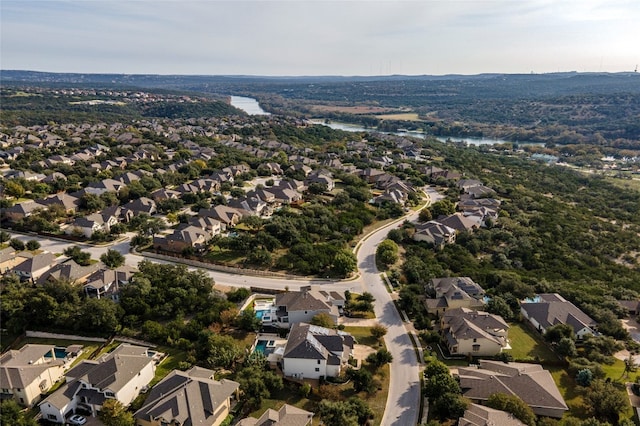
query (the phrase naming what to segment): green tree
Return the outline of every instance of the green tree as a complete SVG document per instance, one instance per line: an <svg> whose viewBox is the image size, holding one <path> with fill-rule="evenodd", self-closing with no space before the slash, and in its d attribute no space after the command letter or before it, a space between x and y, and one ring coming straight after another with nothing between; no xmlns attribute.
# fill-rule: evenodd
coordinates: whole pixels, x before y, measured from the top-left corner
<svg viewBox="0 0 640 426"><path fill-rule="evenodd" d="M557 343L563 338L574 338L574 332L573 327L567 324L557 324L547 328L545 332L544 337L545 341L552 343Z"/></svg>
<svg viewBox="0 0 640 426"><path fill-rule="evenodd" d="M243 330L248 331L255 331L259 330L262 323L260 319L256 315L255 311L250 307L241 312L237 320L238 327Z"/></svg>
<svg viewBox="0 0 640 426"><path fill-rule="evenodd" d="M357 260L355 254L349 250L341 249L335 254L333 261L333 268L336 274L341 277L345 278L351 275L352 272L356 270L357 266Z"/></svg>
<svg viewBox="0 0 640 426"><path fill-rule="evenodd" d="M486 306L486 311L500 316L504 319L508 321L514 318L514 314L512 309L505 299L499 296L493 296L489 301Z"/></svg>
<svg viewBox="0 0 640 426"><path fill-rule="evenodd" d="M373 418L374 414L370 407L368 407L364 401L356 397L352 397L346 401L330 401L324 398L318 405L318 413L324 425L329 426L356 426L368 424L369 420Z"/></svg>
<svg viewBox="0 0 640 426"><path fill-rule="evenodd" d="M135 422L134 423L133 413L127 410L125 406L121 402L116 399L109 399L105 400L99 413L99 417L105 426L134 426Z"/></svg>
<svg viewBox="0 0 640 426"><path fill-rule="evenodd" d="M271 392L279 391L284 387L282 377L269 370L266 370L264 366L255 365L241 369L237 375L236 379L240 384L240 388L248 399L248 403L250 407L259 407L263 400L271 397Z"/></svg>
<svg viewBox="0 0 640 426"><path fill-rule="evenodd" d="M386 239L379 244L376 253L376 259L382 264L386 266L393 264L397 261L398 257L398 246L393 240Z"/></svg>
<svg viewBox="0 0 640 426"><path fill-rule="evenodd" d="M26 247L24 243L20 240L16 238L12 238L9 242L9 244L14 250L18 251L22 251L26 249Z"/></svg>
<svg viewBox="0 0 640 426"><path fill-rule="evenodd" d="M573 339L566 337L562 337L555 347L556 351L560 356L565 357L575 357L577 354L577 350Z"/></svg>
<svg viewBox="0 0 640 426"><path fill-rule="evenodd" d="M576 383L581 386L586 387L590 386L591 383L594 377L593 374L590 369L586 368L584 369L579 370L576 376Z"/></svg>
<svg viewBox="0 0 640 426"><path fill-rule="evenodd" d="M364 391L370 394L376 391L376 386L373 377L372 373L368 370L362 368L357 370L349 368L346 374L349 379L353 381L353 387L356 392Z"/></svg>
<svg viewBox="0 0 640 426"><path fill-rule="evenodd" d="M430 209L426 208L424 208L419 212L419 216L418 220L421 222L427 222L433 219L433 217Z"/></svg>
<svg viewBox="0 0 640 426"><path fill-rule="evenodd" d="M3 230L0 230L0 243L5 243L11 239L11 235L7 232Z"/></svg>
<svg viewBox="0 0 640 426"><path fill-rule="evenodd" d="M87 193L80 197L79 202L79 207L84 210L88 212L95 212L104 209L105 204L99 196L91 193Z"/></svg>
<svg viewBox="0 0 640 426"><path fill-rule="evenodd" d="M430 398L436 398L447 393L452 393L457 394L461 393L460 387L456 379L447 372L447 374L440 374L432 375L426 378L424 387L426 396Z"/></svg>
<svg viewBox="0 0 640 426"><path fill-rule="evenodd" d="M366 361L372 365L377 369L381 367L386 364L393 362L393 357L391 353L383 348L378 350L378 351L367 356Z"/></svg>
<svg viewBox="0 0 640 426"><path fill-rule="evenodd" d="M450 215L454 213L456 209L454 204L450 199L445 198L433 204L430 208L433 217L437 218L440 216L446 216Z"/></svg>
<svg viewBox="0 0 640 426"><path fill-rule="evenodd" d="M0 424L4 425L21 426L37 426L38 422L34 419L26 415L26 412L23 412L22 409L14 399L8 399L0 402Z"/></svg>
<svg viewBox="0 0 640 426"><path fill-rule="evenodd" d="M379 341L387 334L388 330L387 328L382 325L378 324L376 324L370 328L371 335Z"/></svg>
<svg viewBox="0 0 640 426"><path fill-rule="evenodd" d="M25 194L25 190L23 186L19 183L14 180L7 180L4 185L4 193L8 196L19 198L23 197Z"/></svg>
<svg viewBox="0 0 640 426"><path fill-rule="evenodd" d="M91 258L91 254L88 252L82 251L79 246L73 246L65 249L63 252L64 255L69 257L77 263L82 266L86 266L90 264Z"/></svg>
<svg viewBox="0 0 640 426"><path fill-rule="evenodd" d="M326 313L320 313L316 315L311 319L311 324L314 325L323 327L331 329L335 326L334 321L330 315Z"/></svg>
<svg viewBox="0 0 640 426"><path fill-rule="evenodd" d="M496 393L489 396L486 405L489 407L507 412L513 414L517 419L530 426L536 426L536 416L531 407L516 395L509 395L500 393Z"/></svg>
<svg viewBox="0 0 640 426"><path fill-rule="evenodd" d="M107 252L101 255L100 260L107 266L112 269L115 269L121 266L125 263L125 257L119 252L110 248Z"/></svg>
<svg viewBox="0 0 640 426"><path fill-rule="evenodd" d="M594 380L584 394L584 405L588 412L600 420L611 422L613 424L617 424L621 413L625 411L628 404L627 395L617 388L615 384L602 380Z"/></svg>
<svg viewBox="0 0 640 426"><path fill-rule="evenodd" d="M456 419L463 416L469 402L462 395L455 393L445 393L445 394L435 397L432 404L429 406L430 415L439 418L440 420L451 419Z"/></svg>

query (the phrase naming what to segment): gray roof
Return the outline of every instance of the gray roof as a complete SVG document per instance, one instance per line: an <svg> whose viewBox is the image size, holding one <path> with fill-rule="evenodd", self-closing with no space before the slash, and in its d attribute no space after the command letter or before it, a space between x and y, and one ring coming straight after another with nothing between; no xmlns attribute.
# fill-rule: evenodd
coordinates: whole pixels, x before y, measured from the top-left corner
<svg viewBox="0 0 640 426"><path fill-rule="evenodd" d="M323 310L330 311L331 307L323 301L317 298L309 291L291 291L289 292L277 294L275 304L277 306L285 306L289 312L294 311L319 311Z"/></svg>
<svg viewBox="0 0 640 426"><path fill-rule="evenodd" d="M538 364L512 363L506 363L499 361L480 360L480 368L472 367L462 367L457 370L460 378L460 385L464 396L474 400L487 400L493 393L503 393L511 395L516 395L532 408L535 414L544 414L546 409L554 410L559 412L569 410L550 373Z"/></svg>
<svg viewBox="0 0 640 426"><path fill-rule="evenodd" d="M343 332L339 332L335 330L303 323L297 323L292 325L284 351L283 357L288 358L316 359L327 360L330 364L339 365L340 361L334 354L338 353L341 354L345 352L345 347L349 353L354 345L354 340L352 336Z"/></svg>
<svg viewBox="0 0 640 426"><path fill-rule="evenodd" d="M242 420L236 426L306 426L311 424L313 413L287 404L285 404L278 410L268 409L257 419L249 417Z"/></svg>
<svg viewBox="0 0 640 426"><path fill-rule="evenodd" d="M540 301L535 303L521 303L521 309L525 311L529 317L534 318L544 329L557 324L567 324L573 327L575 333L586 327L593 328L597 326L596 322L572 303L566 300L558 294L539 294Z"/></svg>
<svg viewBox="0 0 640 426"><path fill-rule="evenodd" d="M0 387L8 389L17 388L24 388L31 384L39 376L48 369L54 366L61 366L65 361L51 358L45 358L46 355L53 351L53 345L28 344L17 350L10 350L4 353L0 358Z"/></svg>
<svg viewBox="0 0 640 426"><path fill-rule="evenodd" d="M16 272L22 272L32 274L37 271L45 267L52 265L55 261L55 254L48 252L44 252L27 259L13 268L12 267L11 271Z"/></svg>
<svg viewBox="0 0 640 426"><path fill-rule="evenodd" d="M526 426L526 425L509 413L476 404L470 404L465 412L463 417L459 419L458 426Z"/></svg>
<svg viewBox="0 0 640 426"><path fill-rule="evenodd" d="M134 414L135 418L144 420L161 419L169 423L175 421L183 425L213 424L215 414L220 406L224 404L230 396L238 390L239 383L229 380L216 381L209 378L213 376L214 371L198 368L184 372L175 370L153 387L149 393L144 406Z"/></svg>

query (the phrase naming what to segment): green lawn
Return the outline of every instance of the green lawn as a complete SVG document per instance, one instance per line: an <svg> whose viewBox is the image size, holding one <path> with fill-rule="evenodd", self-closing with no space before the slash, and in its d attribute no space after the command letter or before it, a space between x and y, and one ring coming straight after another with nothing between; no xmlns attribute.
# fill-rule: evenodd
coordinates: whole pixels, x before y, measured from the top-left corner
<svg viewBox="0 0 640 426"><path fill-rule="evenodd" d="M526 325L515 323L511 323L508 333L509 343L512 349L506 352L512 355L515 361L528 362L536 361L545 364L557 364L560 360L543 341L541 336L529 329Z"/></svg>

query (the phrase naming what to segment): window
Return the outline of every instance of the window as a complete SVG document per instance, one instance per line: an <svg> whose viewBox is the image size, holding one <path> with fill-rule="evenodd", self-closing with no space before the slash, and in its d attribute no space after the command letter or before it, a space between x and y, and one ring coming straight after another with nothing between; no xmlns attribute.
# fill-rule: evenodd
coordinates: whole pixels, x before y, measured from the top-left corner
<svg viewBox="0 0 640 426"><path fill-rule="evenodd" d="M53 420L57 420L57 416L54 414L48 414L47 417L48 419Z"/></svg>
<svg viewBox="0 0 640 426"><path fill-rule="evenodd" d="M476 337L475 339L474 337L473 342L476 343L477 341Z"/></svg>
<svg viewBox="0 0 640 426"><path fill-rule="evenodd" d="M474 345L472 347L473 352L479 352L480 348L480 345L478 344Z"/></svg>
<svg viewBox="0 0 640 426"><path fill-rule="evenodd" d="M2 393L6 393L4 394L10 393L10 390L5 388L2 388Z"/></svg>
<svg viewBox="0 0 640 426"><path fill-rule="evenodd" d="M318 365L321 364L321 360L318 359L317 362Z"/></svg>
<svg viewBox="0 0 640 426"><path fill-rule="evenodd" d="M20 388L16 388L17 393L18 392L21 392L23 390Z"/></svg>
<svg viewBox="0 0 640 426"><path fill-rule="evenodd" d="M318 372L319 372L320 369L319 368L315 368L315 371Z"/></svg>

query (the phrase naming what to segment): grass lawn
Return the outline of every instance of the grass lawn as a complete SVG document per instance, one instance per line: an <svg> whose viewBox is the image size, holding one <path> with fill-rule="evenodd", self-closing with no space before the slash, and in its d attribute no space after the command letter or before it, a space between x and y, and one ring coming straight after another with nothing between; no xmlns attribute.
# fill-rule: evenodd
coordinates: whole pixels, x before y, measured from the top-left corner
<svg viewBox="0 0 640 426"><path fill-rule="evenodd" d="M356 339L357 343L375 348L380 348L378 340L371 335L370 328L368 327L346 326L344 329L344 331L352 335Z"/></svg>
<svg viewBox="0 0 640 426"><path fill-rule="evenodd" d="M530 330L526 325L515 323L511 323L508 332L509 343L512 349L506 352L512 355L515 361L529 362L534 361L538 361L544 364L550 363L554 364L558 363L559 359L543 341L541 336Z"/></svg>

